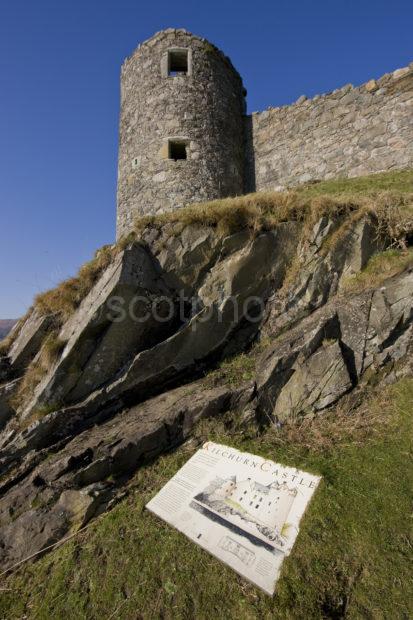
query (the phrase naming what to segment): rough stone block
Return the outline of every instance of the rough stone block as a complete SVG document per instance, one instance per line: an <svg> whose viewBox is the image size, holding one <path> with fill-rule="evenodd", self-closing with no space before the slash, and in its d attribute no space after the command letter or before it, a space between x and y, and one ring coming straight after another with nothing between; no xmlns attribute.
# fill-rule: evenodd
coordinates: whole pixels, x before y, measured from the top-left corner
<svg viewBox="0 0 413 620"><path fill-rule="evenodd" d="M353 386L338 342L323 346L303 363L299 357L291 369L293 373L290 379L282 389L274 407L273 414L277 419L281 420L301 414L321 410L335 402Z"/></svg>

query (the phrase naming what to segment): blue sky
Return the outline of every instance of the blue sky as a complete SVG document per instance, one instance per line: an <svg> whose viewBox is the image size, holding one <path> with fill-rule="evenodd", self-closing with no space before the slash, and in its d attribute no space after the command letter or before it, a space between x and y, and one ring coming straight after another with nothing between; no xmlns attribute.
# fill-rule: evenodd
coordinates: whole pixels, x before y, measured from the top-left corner
<svg viewBox="0 0 413 620"><path fill-rule="evenodd" d="M183 27L212 41L227 53L243 77L248 91L248 106L251 111L293 102L302 94L309 96L329 91L350 82L356 85L405 65L413 60L413 4L411 0L342 0L252 1L236 0L215 0L191 2L179 0L70 0L0 0L0 319L20 316L30 304L34 295L76 272L79 266L91 257L96 248L114 240L119 86L120 65L139 43L165 27Z"/></svg>

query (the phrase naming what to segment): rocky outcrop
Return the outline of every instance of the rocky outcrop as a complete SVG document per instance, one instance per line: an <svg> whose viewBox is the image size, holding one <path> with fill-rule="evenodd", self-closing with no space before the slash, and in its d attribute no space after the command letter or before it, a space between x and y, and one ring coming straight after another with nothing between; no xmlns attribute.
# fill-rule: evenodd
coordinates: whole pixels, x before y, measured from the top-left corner
<svg viewBox="0 0 413 620"><path fill-rule="evenodd" d="M11 347L9 354L10 362L15 374L25 370L35 357L39 351L43 341L53 321L53 317L48 315L43 317L38 311L35 310L30 312L19 330L19 332Z"/></svg>
<svg viewBox="0 0 413 620"><path fill-rule="evenodd" d="M254 234L245 230L222 236L213 226L186 225L177 231L172 224L143 230L142 239L119 251L111 265L101 275L83 301L56 334L57 354L28 401L16 414L9 399L28 378L24 373L45 356L51 341L50 329L59 324L53 316L40 316L35 309L20 327L7 357L0 358L0 566L5 568L67 535L110 506L124 492L128 477L144 462L186 440L198 419L238 409L245 423L282 424L290 418L317 413L337 403L345 395L364 388L373 376L389 381L411 370L413 342L413 270L409 268L357 294L344 293L343 282L364 268L371 256L385 245L373 215L351 218L344 227L342 219L322 216L304 238L299 222L286 222ZM220 361L246 351L256 363L252 382L211 387L204 375Z"/></svg>
<svg viewBox="0 0 413 620"><path fill-rule="evenodd" d="M287 417L321 410L335 402L346 393L357 386L371 366L376 373L384 366L391 370L401 360L408 362L410 351L413 344L413 269L387 281L380 289L367 291L348 299L339 296L300 322L296 327L277 339L274 345L268 347L260 359L257 368L257 388L261 415L272 419L283 420ZM267 321L271 322L271 310ZM265 327L271 330L271 325Z"/></svg>
<svg viewBox="0 0 413 620"><path fill-rule="evenodd" d="M10 403L10 401L15 393L20 382L19 378L13 381L0 385L0 431L8 421L15 413Z"/></svg>
<svg viewBox="0 0 413 620"><path fill-rule="evenodd" d="M361 271L373 255L385 247L385 241L381 236L373 215L366 215L359 219L355 219L350 226L340 228L340 218L334 220L326 216L322 217L314 226L309 237L304 237L300 242L297 253L297 273L285 295L279 298L276 293L270 305L272 334L284 330L326 303L329 298L341 290L346 279ZM334 234L337 238L331 248L328 242Z"/></svg>
<svg viewBox="0 0 413 620"><path fill-rule="evenodd" d="M14 474L0 485L0 565L5 568L59 540L110 506L122 490L118 480L122 481L140 465L154 457L161 452L179 444L188 437L195 423L203 417L217 415L230 409L244 407L252 397L254 388L251 383L232 390L227 388L206 389L200 384L194 383L169 392L123 412L111 420L79 435L65 445L56 453L45 450L41 455L31 452L22 460Z"/></svg>
<svg viewBox="0 0 413 620"><path fill-rule="evenodd" d="M168 334L175 317L173 293L165 283L150 253L138 243L134 243L116 257L115 261L104 273L69 321L60 330L58 338L64 345L61 355L37 388L32 400L21 414L26 417L36 408L53 403L76 402L115 376L132 355L141 349L146 349ZM156 310L156 314L147 311L151 304Z"/></svg>
<svg viewBox="0 0 413 620"><path fill-rule="evenodd" d="M100 405L121 398L126 401L151 395L170 383L175 383L184 376L198 374L209 358L219 355L229 343L238 341L241 349L257 332L265 302L271 292L280 287L289 260L294 251L294 226L287 224L277 230L261 234L254 238L236 235L222 240L219 245L210 241L211 235L204 237L205 246L202 250L189 235L182 236L180 258L173 271L169 266L178 248L171 242L168 247L160 247L159 239L153 254L137 243L120 254L115 262L103 275L72 317L59 332L59 340L66 343L58 360L51 368L22 412L24 419L42 407L77 402L101 386L106 386L96 397ZM245 316L256 317L243 331ZM192 266L197 255L201 264L201 272ZM188 282L189 274L193 278L191 287Z"/></svg>

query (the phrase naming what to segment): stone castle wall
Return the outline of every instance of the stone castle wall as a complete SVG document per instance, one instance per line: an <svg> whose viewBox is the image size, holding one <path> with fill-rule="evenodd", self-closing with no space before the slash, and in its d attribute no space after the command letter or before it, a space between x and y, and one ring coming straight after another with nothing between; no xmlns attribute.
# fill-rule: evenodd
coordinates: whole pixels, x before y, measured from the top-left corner
<svg viewBox="0 0 413 620"><path fill-rule="evenodd" d="M121 103L118 177L117 238L132 230L135 217L177 209L187 204L242 194L246 192L279 189L314 180L355 176L413 166L413 64L358 87L348 85L327 94L308 99L302 97L294 104L246 116L245 92L241 78L227 57L211 43L182 29L168 29L158 33L137 48L123 64L121 75ZM183 52L187 61L186 71L171 72L171 55ZM173 158L171 152L172 141L185 145L185 159Z"/></svg>
<svg viewBox="0 0 413 620"><path fill-rule="evenodd" d="M349 85L323 96L317 96L310 100L302 96L295 104L252 114L246 118L246 136L247 140L246 157L246 190L251 191L266 190L293 185L312 180L318 180L336 177L349 177L413 166L413 65L404 68L355 88Z"/></svg>
<svg viewBox="0 0 413 620"><path fill-rule="evenodd" d="M188 203L208 200L243 193L244 171L244 137L243 132L245 101L242 80L227 57L210 43L183 30L168 29L157 34L139 47L123 64L121 76L121 101L118 188L117 237L130 231L136 215L152 214L178 208ZM181 49L188 50L188 74L168 75L168 52ZM170 140L183 140L187 146L187 159L174 161L170 156L168 144Z"/></svg>

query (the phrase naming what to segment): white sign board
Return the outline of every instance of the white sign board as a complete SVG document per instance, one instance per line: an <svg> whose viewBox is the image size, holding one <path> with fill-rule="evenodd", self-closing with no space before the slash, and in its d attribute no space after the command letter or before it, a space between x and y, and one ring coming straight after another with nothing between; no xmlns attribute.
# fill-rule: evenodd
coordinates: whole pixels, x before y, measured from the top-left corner
<svg viewBox="0 0 413 620"><path fill-rule="evenodd" d="M299 524L308 503L321 478L293 468L283 466L272 461L222 445L209 442L203 445L147 505L148 509L174 527L270 595L274 593L275 586L284 557L290 553L299 530Z"/></svg>

